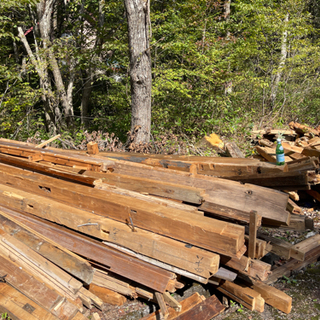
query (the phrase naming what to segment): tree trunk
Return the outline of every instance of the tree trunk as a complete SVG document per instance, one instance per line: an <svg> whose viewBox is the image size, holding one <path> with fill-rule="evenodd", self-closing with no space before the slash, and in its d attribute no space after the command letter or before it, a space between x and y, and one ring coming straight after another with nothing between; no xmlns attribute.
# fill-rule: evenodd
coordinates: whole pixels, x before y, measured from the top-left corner
<svg viewBox="0 0 320 320"><path fill-rule="evenodd" d="M150 0L124 0L127 14L128 28L128 35L130 59L131 102L132 113L131 122L131 131L138 131L135 140L136 143L150 141L151 119L151 59L149 47L149 37L148 33L150 17Z"/></svg>
<svg viewBox="0 0 320 320"><path fill-rule="evenodd" d="M82 124L86 127L88 127L89 123L88 118L90 102L90 98L92 89L92 77L91 70L89 70L88 75L87 77L83 77L84 81L85 81L84 84L82 92L81 109L81 124Z"/></svg>
<svg viewBox="0 0 320 320"><path fill-rule="evenodd" d="M274 78L273 84L271 90L270 102L271 106L270 107L270 111L274 111L273 110L275 106L277 94L278 89L282 74L283 68L284 68L287 54L287 34L288 36L287 30L287 26L289 19L289 14L287 14L284 21L285 23L285 29L283 33L282 39L281 48L280 60L278 70Z"/></svg>

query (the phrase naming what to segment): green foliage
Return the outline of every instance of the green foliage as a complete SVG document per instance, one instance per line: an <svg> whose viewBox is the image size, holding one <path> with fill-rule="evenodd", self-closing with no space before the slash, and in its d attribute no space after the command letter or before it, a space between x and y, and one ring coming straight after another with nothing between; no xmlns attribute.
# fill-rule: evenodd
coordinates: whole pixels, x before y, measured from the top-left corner
<svg viewBox="0 0 320 320"><path fill-rule="evenodd" d="M319 71L320 67L319 38L320 22L320 7L315 1L291 0L280 1L268 0L231 0L231 14L226 16L226 1L218 0L163 1L151 1L151 15L152 33L150 48L152 59L152 132L155 138L168 133L195 139L214 132L242 143L241 147L249 155L251 151L245 138L254 125L284 126L289 120L297 119L301 122L316 126L320 121L319 105L320 101ZM101 130L115 133L122 141L126 140L131 121L129 65L126 18L123 3L119 1L78 0L70 1L56 0L52 17L54 21L49 45L53 49L66 89L73 76L73 95L74 121L72 125L62 125L62 132L77 142L83 139L84 132ZM27 37L32 49L35 53L34 36L38 37L34 20L36 2L31 0L8 1L0 2L0 135L23 140L39 131L42 138L49 135L45 118L42 95L50 96L60 110L59 92L55 91L51 93L41 90L39 77L17 35L18 25L28 32ZM91 87L89 111L85 121L81 121L81 106L85 86L88 82ZM53 86L52 69L46 61L47 48L43 47L42 39L36 38L38 46L38 58L45 60L40 68L47 69ZM284 62L281 60L284 42L286 51ZM276 92L274 102L270 97Z"/></svg>
<svg viewBox="0 0 320 320"><path fill-rule="evenodd" d="M1 320L11 320L10 316L5 312L6 313L2 313L1 316Z"/></svg>

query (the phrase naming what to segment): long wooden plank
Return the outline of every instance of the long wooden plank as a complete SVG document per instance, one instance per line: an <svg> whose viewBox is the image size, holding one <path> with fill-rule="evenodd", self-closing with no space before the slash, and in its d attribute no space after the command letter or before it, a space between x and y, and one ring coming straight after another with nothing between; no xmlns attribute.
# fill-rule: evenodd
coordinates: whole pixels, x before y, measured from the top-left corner
<svg viewBox="0 0 320 320"><path fill-rule="evenodd" d="M51 320L58 320L58 318L53 315L48 311L44 309L21 293L16 290L5 283L0 283L0 314L5 313L13 320L19 320L23 319L34 320L44 320L42 319Z"/></svg>
<svg viewBox="0 0 320 320"><path fill-rule="evenodd" d="M4 277L6 282L32 300L40 306L59 318L62 318L66 320L71 319L75 316L78 311L77 307L66 300L64 296L59 294L55 291L29 274L11 261L4 258L5 257L0 256L0 277Z"/></svg>
<svg viewBox="0 0 320 320"><path fill-rule="evenodd" d="M174 286L172 287L169 280L175 280L175 276L174 274L148 264L109 248L97 241L84 236L48 222L44 223L38 219L31 219L29 216L28 219L22 215L12 212L12 215L30 227L68 249L80 255L109 267L112 272L116 273L160 292L165 292L165 290L174 291ZM144 276L148 273L148 277Z"/></svg>
<svg viewBox="0 0 320 320"><path fill-rule="evenodd" d="M134 227L136 232L132 232L132 226L123 223L99 216L93 213L71 207L61 203L12 188L0 185L0 203L15 210L20 210L50 221L58 223L67 227L95 237L96 238L117 244L128 248L137 252L155 259L186 270L204 277L208 277L218 271L219 264L219 255L207 251L193 246L188 246L184 243Z"/></svg>
<svg viewBox="0 0 320 320"><path fill-rule="evenodd" d="M74 184L66 181L60 181L57 185L57 180L53 178L33 173L27 172L17 168L0 164L0 183L5 184L46 197L94 212L100 215L109 217L124 222L128 222L131 216L132 223L136 226L183 241L186 241L194 245L231 256L238 256L244 246L244 227L213 219L207 217L197 216L196 223L194 214L176 209L169 209L161 205L151 207L144 202L138 199L130 199L130 203L128 203L128 198L124 196L111 194L113 193Z"/></svg>
<svg viewBox="0 0 320 320"><path fill-rule="evenodd" d="M22 242L30 248L69 273L88 284L92 281L94 271L88 262L76 256L61 249L39 234L36 235L35 233L30 231L27 227L22 224L18 224L7 218L8 216L0 210L0 229L6 232L16 239Z"/></svg>

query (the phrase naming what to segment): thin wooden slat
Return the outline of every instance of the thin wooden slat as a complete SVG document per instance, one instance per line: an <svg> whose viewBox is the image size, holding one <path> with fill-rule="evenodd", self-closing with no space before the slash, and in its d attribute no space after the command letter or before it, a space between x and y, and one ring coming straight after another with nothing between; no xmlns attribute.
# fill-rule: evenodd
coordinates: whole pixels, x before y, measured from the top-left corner
<svg viewBox="0 0 320 320"><path fill-rule="evenodd" d="M61 135L59 134L57 135L56 135L53 137L43 142L38 145L35 146L35 148L39 148L40 149L44 147L48 144L59 138L60 138Z"/></svg>

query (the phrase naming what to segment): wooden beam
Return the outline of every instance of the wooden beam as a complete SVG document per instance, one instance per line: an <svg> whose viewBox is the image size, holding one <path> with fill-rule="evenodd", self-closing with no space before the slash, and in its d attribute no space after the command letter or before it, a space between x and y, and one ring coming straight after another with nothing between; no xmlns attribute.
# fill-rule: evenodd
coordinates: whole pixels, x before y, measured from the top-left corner
<svg viewBox="0 0 320 320"><path fill-rule="evenodd" d="M264 312L264 300L259 293L252 289L248 287L233 283L233 282L226 281L216 288L216 289L226 295L233 300L236 301L252 311L256 310L256 311L260 312Z"/></svg>
<svg viewBox="0 0 320 320"><path fill-rule="evenodd" d="M305 260L307 253L316 248L320 245L320 234L317 234L300 242L296 244L291 247L291 257L297 259L295 260L303 261Z"/></svg>
<svg viewBox="0 0 320 320"><path fill-rule="evenodd" d="M92 141L88 143L87 146L87 151L89 155L95 155L99 153L99 151L98 144L96 142L92 142Z"/></svg>
<svg viewBox="0 0 320 320"><path fill-rule="evenodd" d="M180 302L182 307L180 313L173 308L168 309L169 314L167 320L191 320L195 319L200 320L209 320L213 318L224 311L224 306L220 302L215 295L212 296L206 299L202 296L195 292L193 295L185 299ZM141 319L142 320L155 320L159 319L159 311L157 311Z"/></svg>

